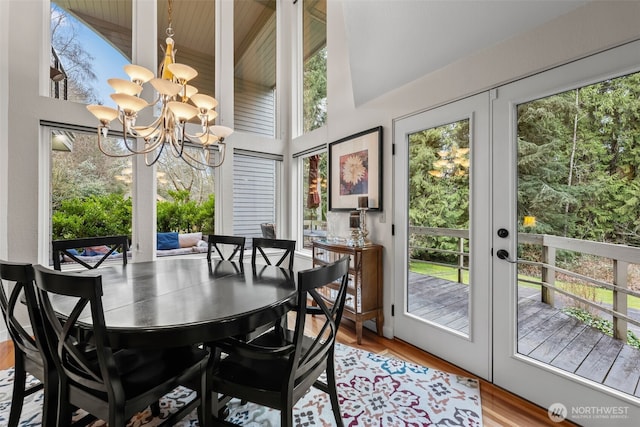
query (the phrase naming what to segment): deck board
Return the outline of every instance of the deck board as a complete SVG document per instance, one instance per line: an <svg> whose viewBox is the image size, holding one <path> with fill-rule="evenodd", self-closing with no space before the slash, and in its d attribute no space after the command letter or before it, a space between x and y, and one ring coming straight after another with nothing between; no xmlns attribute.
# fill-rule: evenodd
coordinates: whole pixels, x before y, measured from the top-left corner
<svg viewBox="0 0 640 427"><path fill-rule="evenodd" d="M551 306L541 302L539 297L529 288L522 288L518 300L518 352L528 357L632 395L640 396L640 351L589 326ZM409 276L408 299L408 313L460 332L467 332L469 327L469 290L470 286L412 272Z"/></svg>

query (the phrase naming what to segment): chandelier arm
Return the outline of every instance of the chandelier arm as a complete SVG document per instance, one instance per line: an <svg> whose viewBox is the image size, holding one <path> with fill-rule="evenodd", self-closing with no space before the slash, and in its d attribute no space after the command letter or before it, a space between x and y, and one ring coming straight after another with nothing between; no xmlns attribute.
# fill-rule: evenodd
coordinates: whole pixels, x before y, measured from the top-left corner
<svg viewBox="0 0 640 427"><path fill-rule="evenodd" d="M154 159L150 162L149 161L149 155L153 150L148 151L144 153L144 157L146 166L152 166L156 163L157 163L165 147L165 144L161 144L160 149L159 147L158 152Z"/></svg>
<svg viewBox="0 0 640 427"><path fill-rule="evenodd" d="M183 155L179 157L188 165L192 168L196 170L203 171L207 170L209 166L199 161L186 153L183 153Z"/></svg>
<svg viewBox="0 0 640 427"><path fill-rule="evenodd" d="M147 139L147 144L144 145L149 147L139 150L130 144L128 134L132 138L134 143L140 136L137 136L130 131L134 129L127 129L125 122L121 120L123 127L123 137L125 146L127 150L131 152L131 154L146 154L151 152L155 150L158 146L158 141L150 144ZM159 138L163 136L162 132ZM160 126L156 126L157 129ZM162 140L158 139L160 141Z"/></svg>
<svg viewBox="0 0 640 427"><path fill-rule="evenodd" d="M109 157L118 158L129 157L134 155L135 153L129 152L131 153L122 154L112 153L108 152L103 148L101 134L101 130L99 127L98 132L98 147L101 152L105 155Z"/></svg>
<svg viewBox="0 0 640 427"><path fill-rule="evenodd" d="M221 156L219 162L215 164L206 163L199 160L189 154L185 151L181 157L184 159L185 157L190 159L190 161L202 166L206 169L207 168L216 168L222 165L224 161L225 157L226 149L226 144L222 142L218 143L220 147L219 151ZM189 163L191 166L191 162L186 162ZM198 170L204 170L203 168Z"/></svg>

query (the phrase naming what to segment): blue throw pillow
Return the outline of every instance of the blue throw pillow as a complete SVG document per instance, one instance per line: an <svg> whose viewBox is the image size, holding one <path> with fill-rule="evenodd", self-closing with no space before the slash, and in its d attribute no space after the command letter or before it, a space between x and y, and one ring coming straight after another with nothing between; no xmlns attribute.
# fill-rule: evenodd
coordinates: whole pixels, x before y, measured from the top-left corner
<svg viewBox="0 0 640 427"><path fill-rule="evenodd" d="M179 243L178 232L167 232L163 233L157 233L157 250L162 250L177 249L180 247Z"/></svg>

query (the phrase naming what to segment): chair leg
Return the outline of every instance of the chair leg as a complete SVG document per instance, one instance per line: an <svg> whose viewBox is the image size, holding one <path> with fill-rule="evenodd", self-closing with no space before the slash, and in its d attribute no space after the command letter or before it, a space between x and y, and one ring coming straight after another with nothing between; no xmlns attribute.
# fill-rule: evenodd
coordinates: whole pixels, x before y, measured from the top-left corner
<svg viewBox="0 0 640 427"><path fill-rule="evenodd" d="M59 377L58 400L57 420L56 425L58 427L63 427L71 425L72 414L73 410L68 398L69 394L68 387L66 383L61 376Z"/></svg>
<svg viewBox="0 0 640 427"><path fill-rule="evenodd" d="M160 410L160 401L158 400L150 405L150 408L152 416L156 417L160 416L161 411Z"/></svg>
<svg viewBox="0 0 640 427"><path fill-rule="evenodd" d="M26 372L23 357L16 351L15 357L14 380L11 406L8 427L14 427L18 426L25 396L25 390Z"/></svg>
<svg viewBox="0 0 640 427"><path fill-rule="evenodd" d="M340 411L338 396L337 391L337 387L335 377L335 363L333 357L329 357L326 370L326 374L328 391L330 398L332 409L336 423L338 427L342 427L343 423Z"/></svg>
<svg viewBox="0 0 640 427"><path fill-rule="evenodd" d="M59 381L57 372L53 371L46 374L46 378L44 386L44 398L42 420L42 426L55 426L57 417L59 397Z"/></svg>
<svg viewBox="0 0 640 427"><path fill-rule="evenodd" d="M212 399L213 401L212 386L212 375L211 373L213 369L214 358L210 357L208 360L206 365L201 365L200 382L200 388L199 392L200 396L200 406L198 411L199 423L202 426L209 426L213 425L213 406Z"/></svg>

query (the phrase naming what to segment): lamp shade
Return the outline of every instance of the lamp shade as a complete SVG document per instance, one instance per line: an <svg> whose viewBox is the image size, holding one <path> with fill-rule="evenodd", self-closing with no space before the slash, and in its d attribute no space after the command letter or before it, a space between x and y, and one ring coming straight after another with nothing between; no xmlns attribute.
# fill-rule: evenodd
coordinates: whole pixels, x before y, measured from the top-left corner
<svg viewBox="0 0 640 427"><path fill-rule="evenodd" d="M146 68L138 65L128 64L123 67L125 72L131 79L131 80L140 84L145 83L150 80L154 77L154 73Z"/></svg>
<svg viewBox="0 0 640 427"><path fill-rule="evenodd" d="M189 104L175 101L167 103L167 106L171 112L175 115L178 121L182 122L186 121L190 119L198 114L197 108Z"/></svg>
<svg viewBox="0 0 640 427"><path fill-rule="evenodd" d="M143 99L139 98L135 96L123 94L116 93L110 95L119 107L127 113L136 113L146 107L149 104Z"/></svg>
<svg viewBox="0 0 640 427"><path fill-rule="evenodd" d="M216 99L208 95L202 94L196 94L190 97L191 101L200 109L206 110L210 110L216 107L218 103Z"/></svg>
<svg viewBox="0 0 640 427"><path fill-rule="evenodd" d="M185 83L196 77L198 73L195 69L187 65L183 64L176 63L172 63L167 66L169 71L181 82Z"/></svg>
<svg viewBox="0 0 640 427"><path fill-rule="evenodd" d="M108 84L114 89L116 93L123 93L129 95L136 96L140 94L143 88L142 86L131 81L126 80L117 78L112 78L107 80Z"/></svg>
<svg viewBox="0 0 640 427"><path fill-rule="evenodd" d="M118 115L118 111L113 108L100 105L89 105L86 107L104 126L110 122L115 119Z"/></svg>
<svg viewBox="0 0 640 427"><path fill-rule="evenodd" d="M184 85L184 90L181 89L179 93L184 99L185 95L185 91L186 93L186 98L188 99L198 93L198 89L195 87L191 85Z"/></svg>
<svg viewBox="0 0 640 427"><path fill-rule="evenodd" d="M158 93L171 97L172 97L178 94L182 88L182 86L176 83L171 82L171 81L159 78L155 78L150 81L151 84Z"/></svg>
<svg viewBox="0 0 640 427"><path fill-rule="evenodd" d="M233 129L230 128L225 126L217 125L216 125L208 127L210 131L217 136L222 140L226 138L233 133Z"/></svg>

